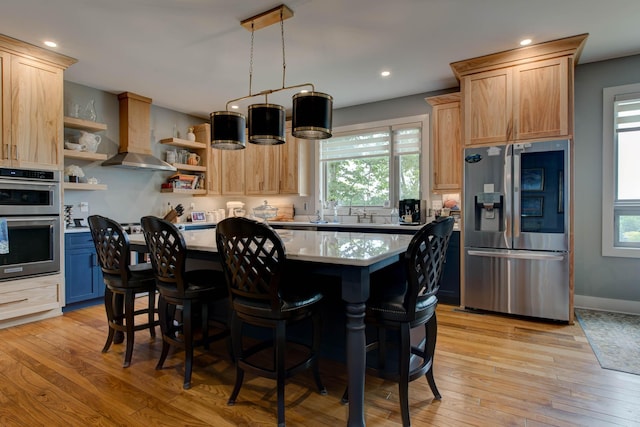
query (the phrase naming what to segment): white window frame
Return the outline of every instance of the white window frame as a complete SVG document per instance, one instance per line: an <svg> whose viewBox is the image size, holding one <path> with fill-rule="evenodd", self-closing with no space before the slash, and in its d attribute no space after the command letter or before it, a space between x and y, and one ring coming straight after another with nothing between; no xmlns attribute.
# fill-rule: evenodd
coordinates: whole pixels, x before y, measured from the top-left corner
<svg viewBox="0 0 640 427"><path fill-rule="evenodd" d="M429 124L429 115L425 114L400 118L349 125L333 128L332 135L337 135L345 133L365 132L377 128L399 126L420 122L421 126L420 167L420 193L419 198L422 199L424 194L428 192L430 171L429 167L430 161L429 138L430 133ZM320 151L319 144L316 144L315 155L315 181L317 184L315 199L324 201L324 187L323 172L320 159ZM398 177L392 175L390 185L390 192L393 193ZM394 159L395 155L393 147L391 147L391 158ZM397 202L390 200L392 206ZM391 198L399 196L391 194Z"/></svg>
<svg viewBox="0 0 640 427"><path fill-rule="evenodd" d="M640 258L640 248L623 247L615 245L616 238L615 215L614 211L616 188L616 140L614 105L616 96L640 92L640 83L613 87L603 88L603 154L602 159L603 163L602 214L602 256Z"/></svg>

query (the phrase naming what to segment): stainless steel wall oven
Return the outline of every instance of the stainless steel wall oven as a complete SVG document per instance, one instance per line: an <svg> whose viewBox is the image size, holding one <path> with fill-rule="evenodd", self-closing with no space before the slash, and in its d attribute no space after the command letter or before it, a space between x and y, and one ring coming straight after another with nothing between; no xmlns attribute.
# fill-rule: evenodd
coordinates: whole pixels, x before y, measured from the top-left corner
<svg viewBox="0 0 640 427"><path fill-rule="evenodd" d="M1 251L0 256L0 280L11 280L36 275L56 273L60 271L61 224L60 219L60 173L56 171L44 171L21 169L0 168L0 225L4 227L6 222L6 241L8 247Z"/></svg>

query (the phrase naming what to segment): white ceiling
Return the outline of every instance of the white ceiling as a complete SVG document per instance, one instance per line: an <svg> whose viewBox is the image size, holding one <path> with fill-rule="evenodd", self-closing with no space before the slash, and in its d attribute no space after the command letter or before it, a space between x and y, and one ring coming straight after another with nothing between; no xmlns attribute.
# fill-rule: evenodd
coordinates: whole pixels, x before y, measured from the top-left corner
<svg viewBox="0 0 640 427"><path fill-rule="evenodd" d="M337 108L458 86L448 65L453 62L517 47L520 38L529 37L536 43L589 32L580 64L640 53L640 0L290 0L286 3L294 12L294 16L284 22L286 65L286 86L310 82L319 91L331 94ZM130 91L152 98L155 105L205 117L212 111L224 109L227 100L249 95L249 66L251 33L240 26L240 21L279 5L280 1L264 0L2 0L0 7L0 33L37 45L50 38L59 43L57 51L79 60L65 72L65 80L115 93ZM282 53L280 25L274 25L255 32L253 63L253 92L282 88ZM290 107L293 91L284 91L268 99ZM382 79L379 72L391 70L391 77ZM255 98L246 103L262 102L262 98Z"/></svg>

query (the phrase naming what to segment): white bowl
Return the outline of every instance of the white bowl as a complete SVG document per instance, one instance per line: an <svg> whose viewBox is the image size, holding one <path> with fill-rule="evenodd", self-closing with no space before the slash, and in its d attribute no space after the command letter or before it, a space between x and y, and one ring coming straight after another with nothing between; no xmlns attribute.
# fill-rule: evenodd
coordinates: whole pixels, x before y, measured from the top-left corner
<svg viewBox="0 0 640 427"><path fill-rule="evenodd" d="M81 151L83 147L81 144L74 143L70 142L64 142L65 148L72 150Z"/></svg>

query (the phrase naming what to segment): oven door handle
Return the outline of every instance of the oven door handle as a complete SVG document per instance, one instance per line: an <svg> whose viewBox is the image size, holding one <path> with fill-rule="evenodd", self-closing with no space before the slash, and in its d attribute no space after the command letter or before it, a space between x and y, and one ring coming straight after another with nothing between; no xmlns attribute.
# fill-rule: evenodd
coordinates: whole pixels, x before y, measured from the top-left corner
<svg viewBox="0 0 640 427"><path fill-rule="evenodd" d="M36 181L18 180L0 179L0 184L8 184L12 186L41 186L52 187L57 185L57 183L53 181L43 182Z"/></svg>
<svg viewBox="0 0 640 427"><path fill-rule="evenodd" d="M28 217L4 217L7 221L8 222L26 222L24 221L30 222L43 221L54 222L58 220L60 218L57 216L32 216Z"/></svg>

